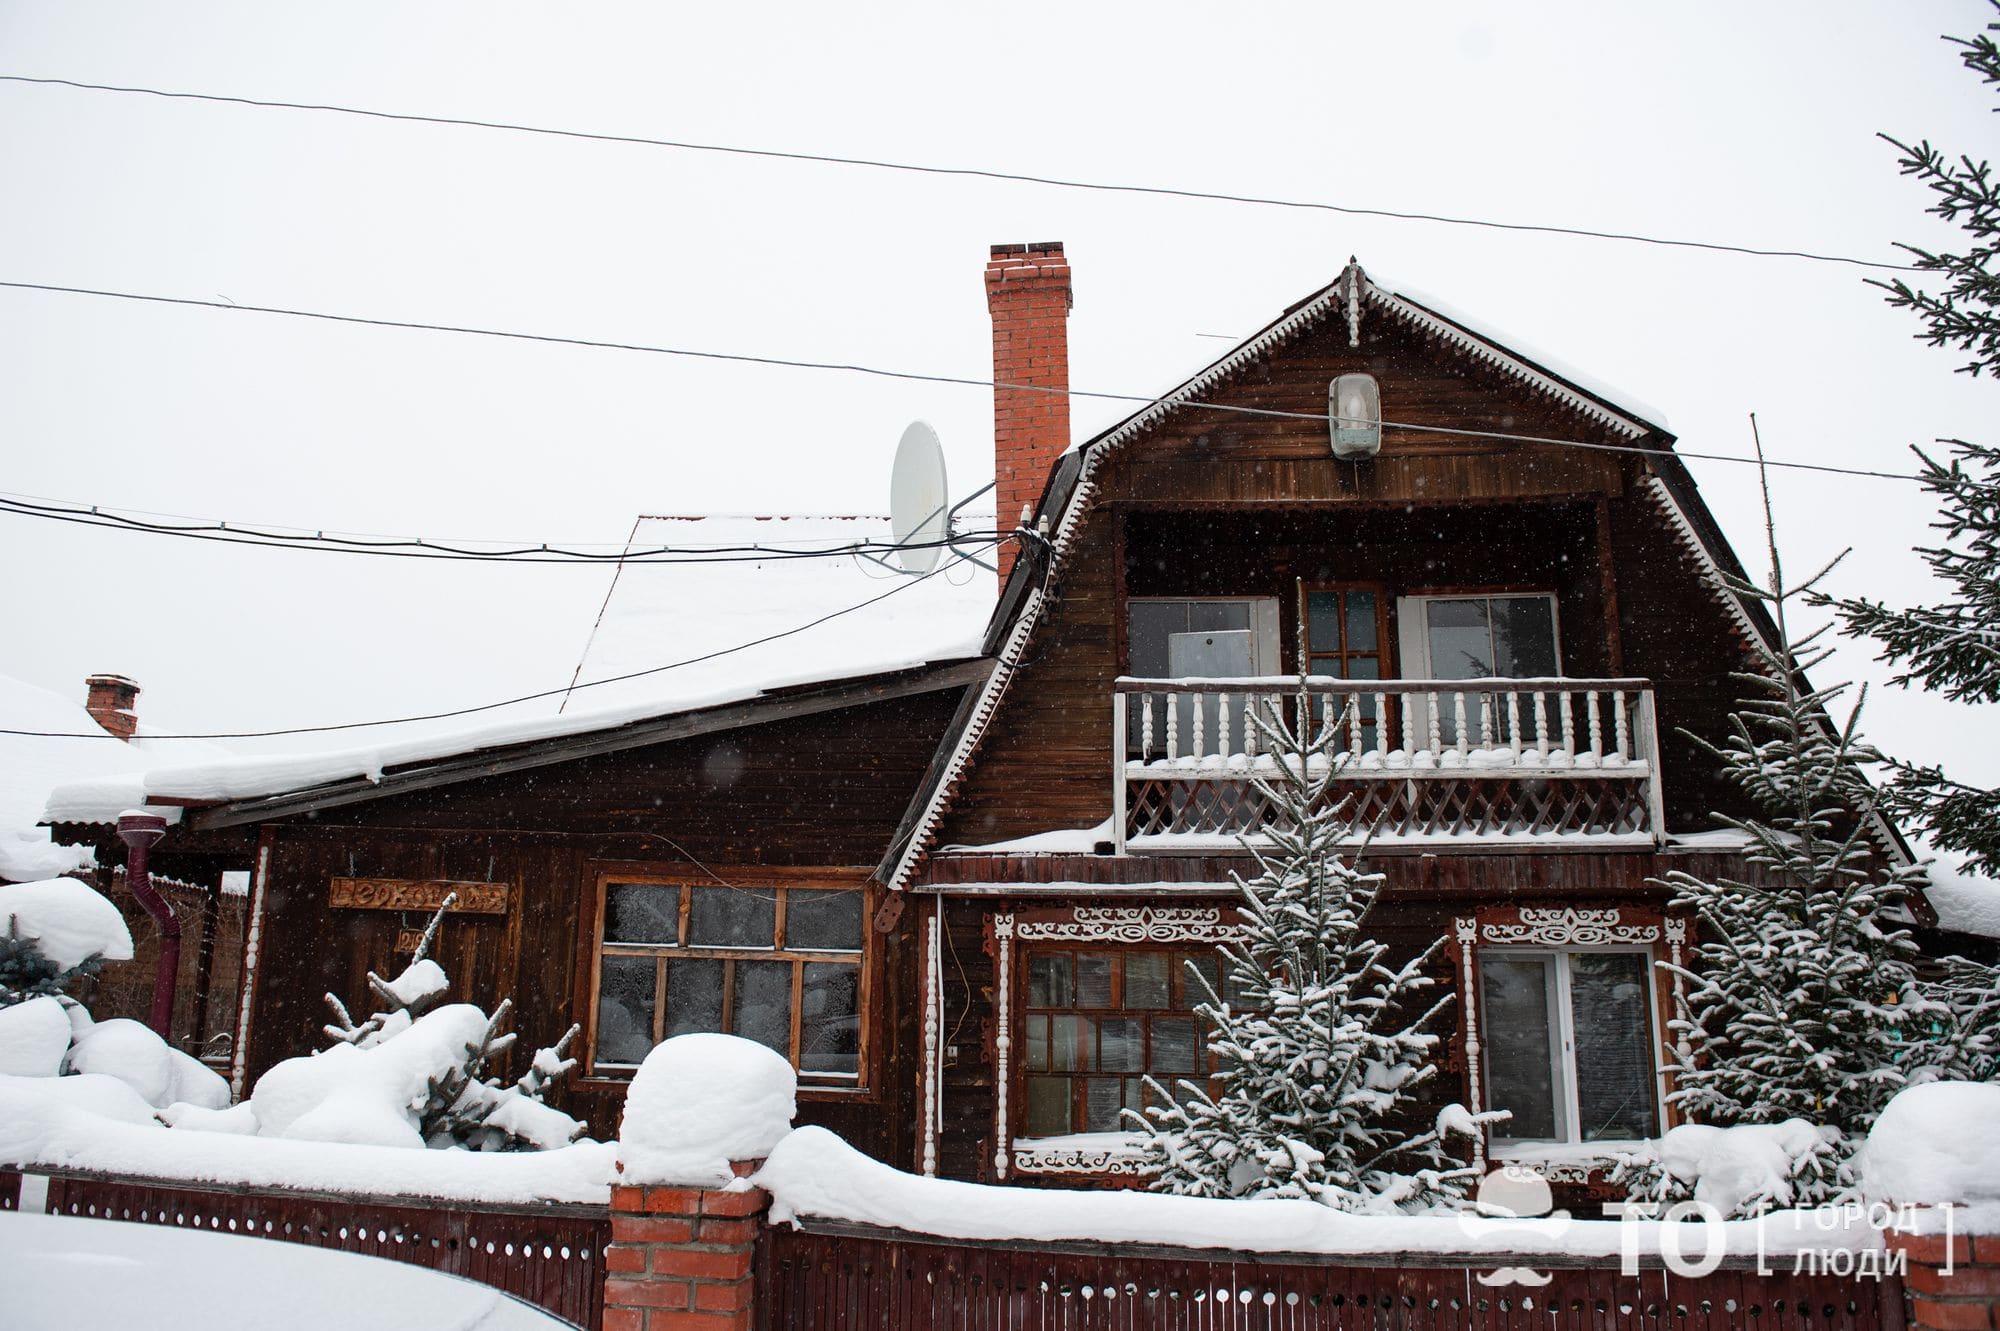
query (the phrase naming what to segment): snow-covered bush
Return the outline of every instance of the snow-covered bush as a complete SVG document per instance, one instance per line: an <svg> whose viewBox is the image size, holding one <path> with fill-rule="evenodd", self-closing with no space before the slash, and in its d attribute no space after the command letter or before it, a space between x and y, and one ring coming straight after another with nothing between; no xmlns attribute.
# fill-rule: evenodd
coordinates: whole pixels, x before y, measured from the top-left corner
<svg viewBox="0 0 2000 1331"><path fill-rule="evenodd" d="M130 933L116 907L85 883L64 878L23 884L0 885L0 1009L0 1077L55 1079L65 1083L55 1094L76 1095L93 1104L117 1100L120 1113L130 1110L126 1097L144 1103L149 1113L182 1104L215 1111L228 1104L227 1083L197 1060L171 1046L144 1024L123 1018L97 1023L65 989L78 976L93 975L105 960L129 960L134 953ZM107 1079L130 1089L127 1097L102 1089Z"/></svg>
<svg viewBox="0 0 2000 1331"><path fill-rule="evenodd" d="M1689 1200L1711 1204L1724 1218L1745 1218L1838 1195L1848 1184L1847 1154L1839 1131L1794 1118L1775 1124L1747 1124L1724 1128L1697 1124L1681 1124L1637 1151L1621 1154L1609 1181L1624 1186L1631 1200L1667 1204Z"/></svg>
<svg viewBox="0 0 2000 1331"><path fill-rule="evenodd" d="M0 885L0 1009L39 995L62 995L76 978L95 975L105 961L131 960L134 951L130 933L116 906L83 882L69 877Z"/></svg>
<svg viewBox="0 0 2000 1331"><path fill-rule="evenodd" d="M1304 1198L1346 1211L1416 1210L1461 1204L1477 1175L1445 1151L1446 1134L1470 1134L1504 1113L1476 1116L1453 1104L1428 1124L1413 1114L1417 1088L1436 1074L1438 1035L1429 1029L1453 998L1423 999L1433 980L1424 972L1444 940L1398 965L1362 927L1383 879L1359 872L1338 853L1345 826L1332 790L1340 764L1335 717L1315 722L1309 700L1301 693L1296 731L1281 715L1250 714L1267 741L1275 772L1254 782L1274 811L1266 846L1248 843L1260 871L1252 880L1238 879L1242 936L1221 946L1228 1000L1194 970L1208 997L1196 1010L1211 1029L1206 1046L1218 1064L1219 1094L1186 1080L1172 1093L1148 1079L1158 1103L1126 1116L1143 1130L1143 1166L1155 1190L1207 1197Z"/></svg>
<svg viewBox="0 0 2000 1331"><path fill-rule="evenodd" d="M538 1050L525 1073L509 1086L487 1072L490 1063L514 1044L514 1033L499 1033L512 1009L507 999L490 1015L474 1004L439 1005L450 984L444 970L426 955L453 897L447 897L425 932L410 963L392 979L367 975L378 1009L358 1022L334 994L325 997L337 1020L324 1027L333 1047L276 1064L259 1078L249 1098L249 1121L260 1135L377 1145L492 1150L550 1150L581 1137L585 1125L543 1102L546 1090L576 1065L565 1053L580 1029L574 1025L554 1045ZM180 1126L227 1131L244 1131L245 1115L215 1121L184 1117Z"/></svg>
<svg viewBox="0 0 2000 1331"><path fill-rule="evenodd" d="M1925 1205L2000 1205L2000 1084L1935 1082L1901 1091L1883 1110L1854 1160L1861 1192L1871 1202Z"/></svg>
<svg viewBox="0 0 2000 1331"><path fill-rule="evenodd" d="M227 1082L192 1056L171 1046L145 1024L130 1019L120 1018L90 1023L75 1035L67 1057L67 1070L80 1074L103 1074L122 1080L157 1110L184 1103L208 1110L222 1110L230 1102Z"/></svg>

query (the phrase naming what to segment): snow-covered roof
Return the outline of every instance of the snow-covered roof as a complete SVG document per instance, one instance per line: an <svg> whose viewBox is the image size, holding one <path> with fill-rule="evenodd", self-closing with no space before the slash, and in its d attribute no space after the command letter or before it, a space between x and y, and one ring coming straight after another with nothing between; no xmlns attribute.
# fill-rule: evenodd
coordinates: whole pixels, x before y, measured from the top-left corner
<svg viewBox="0 0 2000 1331"><path fill-rule="evenodd" d="M1982 877L1950 867L1941 860L1934 860L1926 866L1929 879L1925 895L1936 914L1939 926L1946 930L2000 940L2000 880Z"/></svg>
<svg viewBox="0 0 2000 1331"><path fill-rule="evenodd" d="M105 733L80 702L17 679L0 674L0 729L49 732L60 737L0 733L0 879L21 882L50 878L94 863L90 848L54 845L47 829L37 826L51 788L62 782L134 775L162 761L161 750L142 739L130 745Z"/></svg>
<svg viewBox="0 0 2000 1331"><path fill-rule="evenodd" d="M1616 408L1620 416L1667 432L1672 429L1665 413L1629 393L1579 369L1512 334L1496 333L1488 322L1466 318L1451 305L1407 284L1385 282L1370 274L1371 295L1412 306L1439 317L1479 343L1482 358L1502 357L1544 372L1556 382L1551 388L1573 388L1602 404Z"/></svg>
<svg viewBox="0 0 2000 1331"><path fill-rule="evenodd" d="M67 782L50 793L45 813L51 822L106 822L123 810L162 801L224 803L308 790L349 780L380 780L385 770L477 752L604 730L658 718L751 700L767 693L974 657L996 593L992 572L945 557L936 574L922 579L889 571L852 554L810 559L786 557L786 552L837 548L860 540L889 540L887 517L646 517L635 526L633 546L711 547L762 546L773 554L724 563L628 564L619 568L578 670L578 686L558 713L498 719L446 733L290 754L223 757Z"/></svg>

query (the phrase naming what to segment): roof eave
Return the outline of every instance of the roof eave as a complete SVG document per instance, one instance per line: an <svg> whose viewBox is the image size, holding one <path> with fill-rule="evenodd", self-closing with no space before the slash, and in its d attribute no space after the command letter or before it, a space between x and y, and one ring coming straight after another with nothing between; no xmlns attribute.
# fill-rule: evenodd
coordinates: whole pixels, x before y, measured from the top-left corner
<svg viewBox="0 0 2000 1331"><path fill-rule="evenodd" d="M188 826L203 830L257 823L605 754L957 687L983 679L991 664L983 658L961 658L903 670L848 678L721 705L620 724L614 727L487 749L475 749L386 770L376 779L357 778L211 805L189 818Z"/></svg>

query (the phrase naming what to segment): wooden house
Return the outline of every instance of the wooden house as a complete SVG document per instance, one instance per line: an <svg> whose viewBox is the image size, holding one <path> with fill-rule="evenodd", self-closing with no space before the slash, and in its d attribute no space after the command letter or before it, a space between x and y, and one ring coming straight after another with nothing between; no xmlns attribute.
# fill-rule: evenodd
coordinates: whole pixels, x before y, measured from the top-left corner
<svg viewBox="0 0 2000 1331"><path fill-rule="evenodd" d="M442 959L472 997L514 996L531 1044L584 1023L584 1072L568 1103L609 1133L629 1069L665 1034L723 1028L768 1041L800 1068L803 1121L827 1124L876 1156L928 1173L1000 1181L1128 1181L1134 1168L1119 1115L1144 1101L1143 1078L1199 1077L1205 1058L1187 977L1233 929L1234 875L1270 813L1249 785L1261 742L1247 709L1297 704L1339 721L1354 846L1386 883L1370 926L1407 956L1442 938L1435 978L1457 996L1437 1100L1514 1111L1480 1158L1537 1159L1554 1178L1581 1181L1610 1146L1666 1127L1668 981L1650 963L1681 958L1689 937L1656 881L1669 870L1741 871L1741 845L1713 832L1712 811L1742 808L1689 735L1718 736L1766 619L1723 589L1717 574L1741 572L1663 429L1640 412L1349 266L1162 399L1072 447L1066 389L1071 274L1060 245L996 246L984 276L994 331L996 499L1002 525L1021 524L983 640L963 652L698 706L394 756L363 772L308 767L248 788L155 772L108 811L144 800L183 808L167 844L230 844L254 872L236 1083L315 1042L323 991L358 994L364 971L387 965L447 889L461 892Z"/></svg>
<svg viewBox="0 0 2000 1331"><path fill-rule="evenodd" d="M1743 872L1739 845L1713 832L1712 811L1742 808L1688 734L1720 737L1752 644L1773 627L1717 579L1741 571L1662 428L1638 411L1349 266L1162 399L1072 448L1064 395L1070 273L1060 245L997 247L985 275L995 334L998 511L1039 534L1013 566L985 644L995 669L951 730L876 875L899 899L917 902L921 1013L916 1168L990 1181L1114 1177L1134 1171L1120 1112L1144 1103L1144 1078L1200 1077L1205 1057L1185 975L1233 928L1233 877L1269 811L1247 779L1262 759L1246 707L1291 708L1304 671L1312 709L1342 721L1344 807L1367 867L1386 879L1370 928L1407 956L1442 938L1436 979L1458 998L1438 1100L1513 1111L1480 1156L1537 1160L1557 1180L1583 1181L1612 1144L1664 1129L1670 984L1651 963L1683 956L1689 924L1667 912L1659 878L1672 869ZM1363 419L1377 412L1384 425L1371 448ZM1884 854L1906 853L1882 826Z"/></svg>

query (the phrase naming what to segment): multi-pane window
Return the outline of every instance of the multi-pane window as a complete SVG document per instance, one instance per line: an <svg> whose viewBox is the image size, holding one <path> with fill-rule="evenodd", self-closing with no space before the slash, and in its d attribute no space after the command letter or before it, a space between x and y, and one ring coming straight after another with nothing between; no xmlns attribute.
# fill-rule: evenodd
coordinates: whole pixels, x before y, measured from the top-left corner
<svg viewBox="0 0 2000 1331"><path fill-rule="evenodd" d="M1379 680L1385 678L1386 631L1384 624L1384 598L1375 588L1335 587L1306 590L1304 604L1304 618L1310 674L1346 680ZM1360 728L1363 749L1379 749L1379 732L1388 704L1381 696L1361 697L1353 719Z"/></svg>
<svg viewBox="0 0 2000 1331"><path fill-rule="evenodd" d="M1637 950L1571 951L1497 948L1480 951L1480 1020L1490 1108L1510 1110L1512 1117L1494 1130L1501 1140L1548 1142L1630 1141L1659 1134L1651 955Z"/></svg>
<svg viewBox="0 0 2000 1331"><path fill-rule="evenodd" d="M728 1032L766 1045L791 1059L804 1082L851 1086L860 1078L863 929L863 893L857 888L775 887L613 880L604 885L593 1067L602 1071L628 1068L640 1063L656 1043L689 1032Z"/></svg>
<svg viewBox="0 0 2000 1331"><path fill-rule="evenodd" d="M1183 949L1029 950L1024 957L1027 978L1023 1020L1025 1118L1022 1136L1041 1137L1125 1129L1121 1110L1142 1108L1148 1101L1144 1078L1149 1075L1171 1092L1180 1079L1204 1083L1212 1070L1203 1024L1192 1010L1207 994L1188 972L1191 963L1215 986L1220 972L1217 952L1211 948Z"/></svg>

